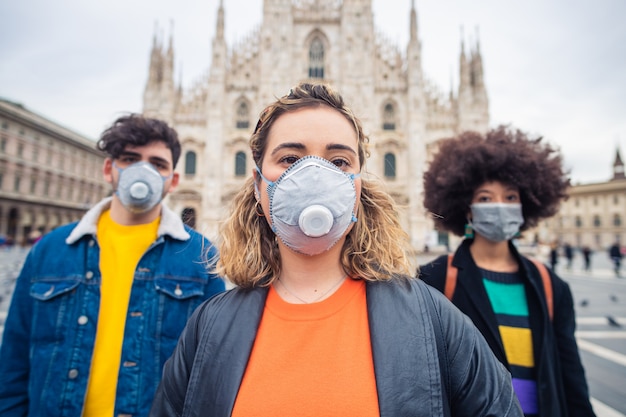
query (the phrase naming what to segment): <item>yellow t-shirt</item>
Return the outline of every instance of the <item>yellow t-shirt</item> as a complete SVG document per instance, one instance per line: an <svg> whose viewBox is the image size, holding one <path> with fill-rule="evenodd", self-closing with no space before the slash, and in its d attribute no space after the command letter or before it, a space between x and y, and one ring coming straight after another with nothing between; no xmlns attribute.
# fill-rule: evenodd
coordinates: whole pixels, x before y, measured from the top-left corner
<svg viewBox="0 0 626 417"><path fill-rule="evenodd" d="M97 237L100 249L101 295L97 329L83 416L88 417L113 417L118 375L120 367L122 346L128 306L135 270L141 257L156 239L160 218L148 224L128 226L117 224L112 219L108 210L101 215L98 222Z"/></svg>
<svg viewBox="0 0 626 417"><path fill-rule="evenodd" d="M380 416L368 321L365 284L363 280L347 279L335 293L321 302L310 304L290 304L282 300L271 286L263 314L249 361L232 412L233 417L257 417L290 416L310 417L327 416L350 416L369 417Z"/></svg>

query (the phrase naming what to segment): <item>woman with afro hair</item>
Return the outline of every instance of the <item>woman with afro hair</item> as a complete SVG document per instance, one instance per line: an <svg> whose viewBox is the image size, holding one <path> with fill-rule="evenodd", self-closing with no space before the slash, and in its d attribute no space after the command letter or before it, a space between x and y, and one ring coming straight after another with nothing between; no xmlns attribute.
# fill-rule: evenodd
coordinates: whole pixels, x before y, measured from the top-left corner
<svg viewBox="0 0 626 417"><path fill-rule="evenodd" d="M436 227L465 238L454 254L442 256L420 268L419 277L445 294L462 311L472 319L487 341L495 355L511 372L515 390L526 416L595 416L590 403L588 388L574 333L576 325L572 294L567 283L542 264L522 256L511 241L515 236L556 213L569 185L560 154L540 138L531 138L522 131L502 126L483 134L468 132L441 142L437 152L424 175L424 207L432 213Z"/></svg>

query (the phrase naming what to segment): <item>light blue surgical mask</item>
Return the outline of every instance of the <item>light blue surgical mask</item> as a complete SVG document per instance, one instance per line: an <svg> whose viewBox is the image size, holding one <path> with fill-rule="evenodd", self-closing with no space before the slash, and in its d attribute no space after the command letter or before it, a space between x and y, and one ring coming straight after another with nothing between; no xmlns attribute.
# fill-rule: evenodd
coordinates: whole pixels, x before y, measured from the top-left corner
<svg viewBox="0 0 626 417"><path fill-rule="evenodd" d="M354 211L356 200L356 191L354 181L359 175L346 173L327 160L316 156L306 156L294 163L274 182L267 180L257 166L257 171L267 184L271 225L272 229L285 245L297 252L312 256L328 250L335 245L344 234L352 222L356 222Z"/></svg>
<svg viewBox="0 0 626 417"><path fill-rule="evenodd" d="M472 226L475 232L489 240L496 242L507 241L513 238L519 231L524 222L521 204L501 203L476 203L470 205L472 216Z"/></svg>
<svg viewBox="0 0 626 417"><path fill-rule="evenodd" d="M141 161L132 164L125 168L120 168L114 162L113 165L119 172L119 177L116 191L115 192L123 206L132 213L143 213L152 209L161 201L164 196L164 183L172 176L163 177L153 165L145 161Z"/></svg>

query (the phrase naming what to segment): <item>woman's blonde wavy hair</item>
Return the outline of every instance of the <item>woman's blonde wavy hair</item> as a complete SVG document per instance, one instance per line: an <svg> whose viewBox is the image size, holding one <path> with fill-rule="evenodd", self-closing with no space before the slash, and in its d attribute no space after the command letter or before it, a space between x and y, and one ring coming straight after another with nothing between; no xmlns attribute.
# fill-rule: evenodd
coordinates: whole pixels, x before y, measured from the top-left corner
<svg viewBox="0 0 626 417"><path fill-rule="evenodd" d="M394 276L407 275L410 267L407 256L408 236L400 224L395 204L391 197L381 189L379 184L362 178L362 189L358 207L358 219L347 236L341 252L341 262L346 273L352 277L373 281L390 279ZM264 216L257 215L254 178L249 178L233 200L231 214L221 226L219 253L218 272L236 285L245 288L269 285L281 274L281 259L275 235ZM361 123L344 103L343 98L328 85L303 83L292 89L289 94L279 99L263 111L250 141L253 158L257 166L261 168L267 141L267 137L272 125L282 114L305 108L327 106L340 112L353 125L358 136L358 156L362 168L368 155L366 147L369 139L363 132Z"/></svg>

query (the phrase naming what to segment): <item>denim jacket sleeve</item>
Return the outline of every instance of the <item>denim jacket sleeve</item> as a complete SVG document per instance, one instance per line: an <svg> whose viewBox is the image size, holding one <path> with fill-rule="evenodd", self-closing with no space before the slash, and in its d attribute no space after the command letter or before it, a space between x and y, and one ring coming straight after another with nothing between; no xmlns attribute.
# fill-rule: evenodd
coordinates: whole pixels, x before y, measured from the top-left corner
<svg viewBox="0 0 626 417"><path fill-rule="evenodd" d="M2 345L0 349L0 416L24 416L28 415L29 406L28 401L29 362L29 351L28 347L30 343L30 331L32 311L32 305L29 294L31 272L36 258L37 244L28 255L17 281L5 326ZM11 339L11 343L5 342Z"/></svg>

